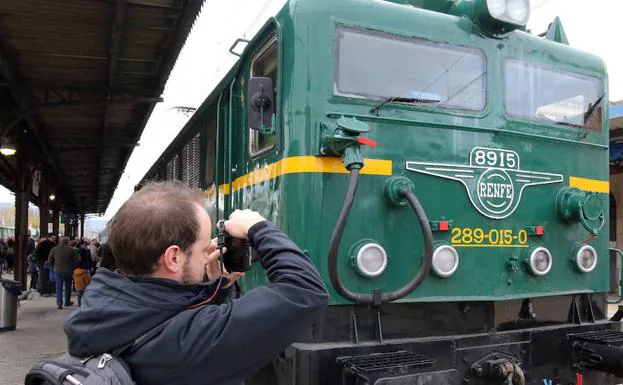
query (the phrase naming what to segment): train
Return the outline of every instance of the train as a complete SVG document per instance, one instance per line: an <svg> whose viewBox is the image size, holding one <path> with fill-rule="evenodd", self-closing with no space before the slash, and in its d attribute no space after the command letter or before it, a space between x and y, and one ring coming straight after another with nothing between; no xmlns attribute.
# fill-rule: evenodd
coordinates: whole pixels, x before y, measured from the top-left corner
<svg viewBox="0 0 623 385"><path fill-rule="evenodd" d="M7 239L11 237L15 238L15 229L14 227L6 226L0 226L0 238L5 239Z"/></svg>
<svg viewBox="0 0 623 385"><path fill-rule="evenodd" d="M331 294L328 310L299 339L248 380L248 384L312 385L495 384L617 384L623 374L622 309L608 318L609 250L608 90L607 69L602 59L571 47L558 17L543 34L527 30L531 4L526 0L291 0L249 40L237 39L229 51L240 57L138 184L150 181L180 180L205 191L206 206L214 223L240 207L258 211L292 238L318 268ZM262 268L254 265L241 282L241 293L268 283Z"/></svg>

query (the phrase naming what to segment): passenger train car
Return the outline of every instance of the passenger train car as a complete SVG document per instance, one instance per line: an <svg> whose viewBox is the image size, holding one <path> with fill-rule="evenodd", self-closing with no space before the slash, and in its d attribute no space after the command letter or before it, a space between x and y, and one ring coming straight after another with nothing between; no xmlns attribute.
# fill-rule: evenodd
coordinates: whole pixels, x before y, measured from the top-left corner
<svg viewBox="0 0 623 385"><path fill-rule="evenodd" d="M570 47L558 18L540 36L526 30L530 7L528 0L292 0L249 41L238 40L231 49L241 57L141 181L178 179L204 189L214 222L238 208L252 208L274 222L300 246L319 269L331 293L330 306L324 317L248 382L252 384L546 384L614 384L623 372L619 313L607 319L608 265L608 155L607 72L602 59ZM268 282L260 266L253 266L242 282L242 293Z"/></svg>

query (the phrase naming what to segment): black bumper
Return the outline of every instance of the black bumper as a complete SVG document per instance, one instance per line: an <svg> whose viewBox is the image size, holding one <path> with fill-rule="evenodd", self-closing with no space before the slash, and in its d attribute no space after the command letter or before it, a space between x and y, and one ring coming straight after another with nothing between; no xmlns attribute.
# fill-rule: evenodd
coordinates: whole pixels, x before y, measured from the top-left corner
<svg viewBox="0 0 623 385"><path fill-rule="evenodd" d="M434 338L400 339L356 344L346 343L324 343L294 344L273 362L279 385L361 385L370 384L385 385L428 384L469 385L505 383L503 379L489 377L478 368L486 368L485 362L503 361L516 362L523 372L526 384L552 385L561 384L576 384L579 373L586 384L615 384L623 382L610 373L580 365L577 349L572 336L582 333L608 331L620 332L620 322L603 322L577 325L568 324L510 331ZM623 349L620 359L623 363Z"/></svg>

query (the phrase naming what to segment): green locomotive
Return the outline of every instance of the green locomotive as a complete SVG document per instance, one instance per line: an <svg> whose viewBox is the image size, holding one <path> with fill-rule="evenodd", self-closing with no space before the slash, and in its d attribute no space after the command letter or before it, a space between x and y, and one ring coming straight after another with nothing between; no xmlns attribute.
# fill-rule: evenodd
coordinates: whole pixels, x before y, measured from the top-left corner
<svg viewBox="0 0 623 385"><path fill-rule="evenodd" d="M331 294L331 304L324 318L248 382L271 384L540 384L615 383L623 371L619 312L610 321L607 317L608 265L608 153L607 74L603 60L569 47L559 19L540 37L525 31L530 10L528 0L292 0L249 41L238 40L231 51L246 43L239 61L205 101L142 181L178 179L204 189L214 222L238 208L253 208L275 223L304 249L323 275ZM262 269L255 266L242 281L242 291L267 283Z"/></svg>

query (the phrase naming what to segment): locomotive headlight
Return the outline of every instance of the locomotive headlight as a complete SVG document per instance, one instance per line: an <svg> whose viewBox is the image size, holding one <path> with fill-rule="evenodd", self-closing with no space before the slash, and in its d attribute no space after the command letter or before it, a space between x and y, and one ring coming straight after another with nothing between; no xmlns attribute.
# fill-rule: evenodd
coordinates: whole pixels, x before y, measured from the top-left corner
<svg viewBox="0 0 623 385"><path fill-rule="evenodd" d="M498 22L523 27L527 25L530 14L530 7L529 0L484 0L486 12L488 16Z"/></svg>
<svg viewBox="0 0 623 385"><path fill-rule="evenodd" d="M487 6L488 10L491 15L492 16L497 18L503 16L506 11L506 4L507 0L487 0Z"/></svg>
<svg viewBox="0 0 623 385"><path fill-rule="evenodd" d="M529 255L526 261L529 267L532 274L539 276L543 276L547 274L551 269L553 260L550 252L547 248L543 247L536 247L528 250Z"/></svg>
<svg viewBox="0 0 623 385"><path fill-rule="evenodd" d="M575 254L575 262L577 267L581 272L586 273L593 271L597 264L597 254L595 250L592 246L588 245L583 245L578 248Z"/></svg>
<svg viewBox="0 0 623 385"><path fill-rule="evenodd" d="M528 2L524 0L508 0L507 7L507 13L510 18L514 21L514 24L522 25L526 25L529 17L530 7Z"/></svg>
<svg viewBox="0 0 623 385"><path fill-rule="evenodd" d="M364 276L371 278L379 276L385 269L387 267L388 259L387 255L383 247L376 243L371 242L367 243L363 243L363 245L359 247L354 258L354 262L358 272Z"/></svg>
<svg viewBox="0 0 623 385"><path fill-rule="evenodd" d="M445 278L451 276L457 269L459 265L459 257L458 253L455 248L447 244L443 244L436 248L433 254L432 267L434 272L440 277Z"/></svg>

